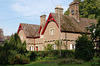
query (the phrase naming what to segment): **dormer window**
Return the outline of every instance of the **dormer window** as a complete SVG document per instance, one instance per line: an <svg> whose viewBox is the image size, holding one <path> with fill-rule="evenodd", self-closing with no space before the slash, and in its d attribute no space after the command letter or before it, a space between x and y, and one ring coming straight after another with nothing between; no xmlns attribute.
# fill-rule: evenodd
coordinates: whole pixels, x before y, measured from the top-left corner
<svg viewBox="0 0 100 66"><path fill-rule="evenodd" d="M54 29L50 29L50 34L51 36L54 35Z"/></svg>
<svg viewBox="0 0 100 66"><path fill-rule="evenodd" d="M74 10L71 10L71 14L74 15Z"/></svg>

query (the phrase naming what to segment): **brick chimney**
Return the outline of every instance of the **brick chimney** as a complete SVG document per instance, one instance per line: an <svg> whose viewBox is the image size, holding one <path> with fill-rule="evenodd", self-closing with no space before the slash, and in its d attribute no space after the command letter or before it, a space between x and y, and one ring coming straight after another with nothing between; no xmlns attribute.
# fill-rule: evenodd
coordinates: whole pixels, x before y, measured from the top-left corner
<svg viewBox="0 0 100 66"><path fill-rule="evenodd" d="M55 9L55 13L56 13L59 14L57 13L63 14L63 9L61 5L59 6L58 4Z"/></svg>
<svg viewBox="0 0 100 66"><path fill-rule="evenodd" d="M3 29L0 29L0 41L4 41L4 38Z"/></svg>
<svg viewBox="0 0 100 66"><path fill-rule="evenodd" d="M40 18L40 25L43 26L46 22L46 15L41 15Z"/></svg>
<svg viewBox="0 0 100 66"><path fill-rule="evenodd" d="M74 1L69 5L70 7L70 12L69 16L73 17L78 23L79 21L79 2L76 0Z"/></svg>

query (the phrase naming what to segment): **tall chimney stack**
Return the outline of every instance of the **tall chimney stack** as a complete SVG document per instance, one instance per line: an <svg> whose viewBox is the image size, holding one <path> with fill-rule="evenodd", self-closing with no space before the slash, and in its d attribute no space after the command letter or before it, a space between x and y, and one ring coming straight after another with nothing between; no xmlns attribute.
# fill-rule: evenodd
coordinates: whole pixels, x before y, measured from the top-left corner
<svg viewBox="0 0 100 66"><path fill-rule="evenodd" d="M55 9L55 13L56 13L59 14L57 13L63 14L63 9L61 5L59 6L58 4Z"/></svg>
<svg viewBox="0 0 100 66"><path fill-rule="evenodd" d="M40 25L43 26L46 22L46 15L41 15L40 18Z"/></svg>
<svg viewBox="0 0 100 66"><path fill-rule="evenodd" d="M79 21L79 2L76 0L75 0L69 5L70 7L70 12L69 16L73 17L78 23Z"/></svg>

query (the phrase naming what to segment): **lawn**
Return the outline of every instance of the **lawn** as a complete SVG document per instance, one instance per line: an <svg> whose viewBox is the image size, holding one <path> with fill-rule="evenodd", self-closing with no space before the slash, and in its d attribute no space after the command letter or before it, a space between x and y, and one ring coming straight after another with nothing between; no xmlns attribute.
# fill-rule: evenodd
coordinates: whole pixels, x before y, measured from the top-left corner
<svg viewBox="0 0 100 66"><path fill-rule="evenodd" d="M94 61L87 62L85 62L82 64L71 64L63 65L59 65L55 63L48 63L50 64L36 62L31 62L30 64L22 65L6 65L9 66L91 66L92 63L97 63L95 61L99 59L98 58L94 58Z"/></svg>
<svg viewBox="0 0 100 66"><path fill-rule="evenodd" d="M91 63L93 62L85 62L87 63L79 64L73 64L63 65L59 65L55 63L51 64L38 63L32 63L24 65L13 65L16 66L91 66ZM12 65L7 65L10 66L14 66Z"/></svg>

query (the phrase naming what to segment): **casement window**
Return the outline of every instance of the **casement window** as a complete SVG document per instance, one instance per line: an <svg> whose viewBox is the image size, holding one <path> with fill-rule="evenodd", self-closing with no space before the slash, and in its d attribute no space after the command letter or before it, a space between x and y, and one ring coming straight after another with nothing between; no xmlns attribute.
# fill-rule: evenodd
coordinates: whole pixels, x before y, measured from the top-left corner
<svg viewBox="0 0 100 66"><path fill-rule="evenodd" d="M42 50L44 50L44 46L42 46Z"/></svg>
<svg viewBox="0 0 100 66"><path fill-rule="evenodd" d="M57 47L54 43L53 46L52 46L55 51L57 48Z"/></svg>
<svg viewBox="0 0 100 66"><path fill-rule="evenodd" d="M38 46L38 51L40 51L40 46Z"/></svg>
<svg viewBox="0 0 100 66"><path fill-rule="evenodd" d="M54 29L50 29L50 31L49 31L51 36L54 35Z"/></svg>
<svg viewBox="0 0 100 66"><path fill-rule="evenodd" d="M34 46L30 46L30 51L34 51Z"/></svg>
<svg viewBox="0 0 100 66"><path fill-rule="evenodd" d="M75 44L70 44L70 49L73 50L75 49Z"/></svg>

